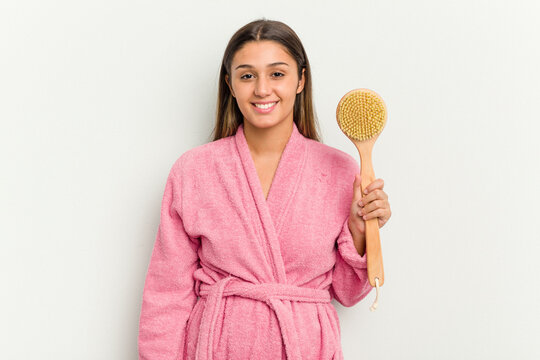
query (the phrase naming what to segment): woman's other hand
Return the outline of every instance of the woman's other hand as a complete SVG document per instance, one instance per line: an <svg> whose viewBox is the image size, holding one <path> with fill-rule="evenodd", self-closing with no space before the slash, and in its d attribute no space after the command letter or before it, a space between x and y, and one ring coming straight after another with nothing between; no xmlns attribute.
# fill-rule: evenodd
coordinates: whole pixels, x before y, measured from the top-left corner
<svg viewBox="0 0 540 360"><path fill-rule="evenodd" d="M384 183L383 179L376 179L364 189L364 194L361 193L361 178L360 174L356 174L355 180L353 184L353 199L349 219L349 227L352 233L356 233L365 234L365 221L374 218L378 219L379 229L390 219L391 211L388 199L388 195L383 191Z"/></svg>

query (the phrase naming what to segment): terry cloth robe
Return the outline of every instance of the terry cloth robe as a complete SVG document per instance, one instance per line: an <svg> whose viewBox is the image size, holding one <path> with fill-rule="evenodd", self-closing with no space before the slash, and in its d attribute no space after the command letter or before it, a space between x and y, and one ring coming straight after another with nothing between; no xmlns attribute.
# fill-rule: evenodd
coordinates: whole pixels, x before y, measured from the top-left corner
<svg viewBox="0 0 540 360"><path fill-rule="evenodd" d="M196 359L233 360L257 359L320 360L343 359L339 319L331 298L349 308L365 298L372 288L368 281L366 255L362 257L356 251L348 225L348 218L352 201L354 176L360 171L357 161L347 153L303 136L295 125L283 151L266 200L241 125L234 135L198 146L182 154L173 165L166 182L162 203L160 221L144 287L138 339L139 359L150 360Z"/></svg>

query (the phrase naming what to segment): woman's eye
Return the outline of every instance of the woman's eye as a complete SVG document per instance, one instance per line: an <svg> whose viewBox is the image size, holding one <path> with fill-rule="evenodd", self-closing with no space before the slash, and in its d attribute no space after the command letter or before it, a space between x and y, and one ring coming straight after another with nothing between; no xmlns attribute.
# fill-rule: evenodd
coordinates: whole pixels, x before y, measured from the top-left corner
<svg viewBox="0 0 540 360"><path fill-rule="evenodd" d="M248 80L252 78L254 76L251 74L245 74L241 76L240 79ZM284 76L284 74L280 72L276 72L272 73L272 76L276 77L280 77Z"/></svg>

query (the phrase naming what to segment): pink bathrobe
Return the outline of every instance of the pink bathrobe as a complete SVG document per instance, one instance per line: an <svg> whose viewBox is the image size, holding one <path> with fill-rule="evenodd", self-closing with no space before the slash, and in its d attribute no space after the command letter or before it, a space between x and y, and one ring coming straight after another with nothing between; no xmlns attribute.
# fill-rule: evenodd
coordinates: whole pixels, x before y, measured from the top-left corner
<svg viewBox="0 0 540 360"><path fill-rule="evenodd" d="M234 135L196 147L182 154L172 167L166 183L161 210L161 219L145 283L139 329L139 360L177 360L181 359L216 360L264 359L313 360L343 359L339 318L330 299L334 298L345 307L353 306L365 297L372 288L368 282L366 257L357 254L347 222L352 200L354 176L360 171L357 161L345 152L304 137L295 125L280 160L266 200L241 125Z"/></svg>

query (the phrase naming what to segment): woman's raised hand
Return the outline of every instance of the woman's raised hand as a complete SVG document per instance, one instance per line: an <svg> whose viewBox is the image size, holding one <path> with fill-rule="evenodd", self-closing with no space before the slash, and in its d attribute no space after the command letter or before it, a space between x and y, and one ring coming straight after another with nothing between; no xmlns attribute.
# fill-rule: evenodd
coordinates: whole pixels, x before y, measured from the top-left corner
<svg viewBox="0 0 540 360"><path fill-rule="evenodd" d="M353 227L354 230L362 234L365 234L365 221L374 218L378 219L379 229L390 219L391 211L388 199L388 195L383 191L384 183L383 179L376 179L364 189L364 194L361 193L361 175L357 173L353 185L353 200L351 206L349 221L349 227Z"/></svg>

